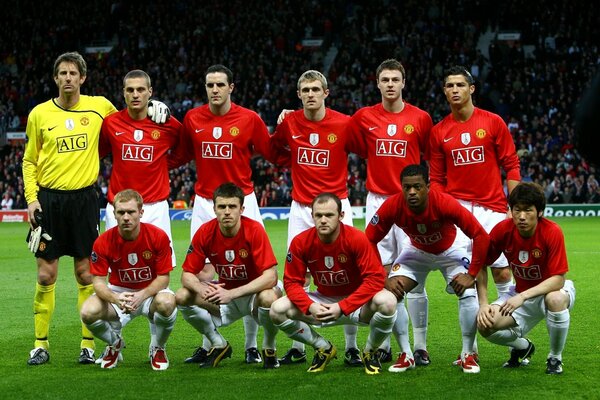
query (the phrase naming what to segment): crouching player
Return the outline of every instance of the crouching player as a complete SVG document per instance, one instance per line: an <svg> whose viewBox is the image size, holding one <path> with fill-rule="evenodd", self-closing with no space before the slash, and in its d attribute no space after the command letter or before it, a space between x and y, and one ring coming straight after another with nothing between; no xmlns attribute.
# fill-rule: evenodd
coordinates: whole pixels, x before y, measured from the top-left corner
<svg viewBox="0 0 600 400"><path fill-rule="evenodd" d="M487 271L483 270L477 282L480 304L478 319L478 330L490 342L511 348L510 358L503 366L512 368L527 364L535 349L533 343L524 336L545 318L550 340L550 348L546 365L546 374L562 374L562 354L568 333L570 321L570 312L575 300L575 289L571 280L564 280L568 267L563 233L557 224L542 217L545 209L545 197L541 187L533 183L521 183L510 193L509 202L512 213L512 220L501 221L490 233L491 241L488 260L497 258L502 252L507 258L515 279L516 284L509 293L503 295L490 306L487 302Z"/></svg>
<svg viewBox="0 0 600 400"><path fill-rule="evenodd" d="M263 224L242 215L245 196L241 188L232 183L223 183L213 192L213 201L216 218L202 225L195 233L182 268L182 288L177 291L176 298L177 304L184 318L188 322L211 342L211 349L199 362L200 367L216 367L221 360L231 356L232 349L229 343L216 329L221 326L227 326L244 316L251 315L264 329L264 334L262 355L263 367L267 369L280 367L276 354L275 339L277 330L269 317L271 303L282 296L281 288L277 286L277 262ZM218 283L200 281L197 275L204 269L206 258L213 265L219 277Z"/></svg>
<svg viewBox="0 0 600 400"><path fill-rule="evenodd" d="M271 305L271 317L276 326L292 339L312 346L315 350L314 358L307 372L321 372L337 353L336 347L313 329L310 325L327 326L342 324L370 325L370 332L361 358L367 374L378 374L382 368L376 353L377 348L390 334L396 318L396 298L392 293L384 289L385 271L375 250L361 231L341 223L344 216L340 199L332 193L322 193L314 199L311 206L315 226L297 235L292 241L287 255L284 276L284 285L287 295ZM315 292L305 292L304 285L306 272L309 271L317 288Z"/></svg>
<svg viewBox="0 0 600 400"><path fill-rule="evenodd" d="M177 313L174 294L169 288L169 274L172 268L170 240L166 233L153 225L140 222L143 212L143 199L139 193L128 188L116 194L114 198L114 214L118 225L105 232L95 241L91 258L91 270L95 295L88 298L82 306L81 319L95 336L108 344L100 363L102 368L114 368L122 358L121 351L125 345L120 330L137 316L144 315L156 325L156 345L150 349L150 364L155 371L168 369L169 363L165 350L167 340L175 324Z"/></svg>

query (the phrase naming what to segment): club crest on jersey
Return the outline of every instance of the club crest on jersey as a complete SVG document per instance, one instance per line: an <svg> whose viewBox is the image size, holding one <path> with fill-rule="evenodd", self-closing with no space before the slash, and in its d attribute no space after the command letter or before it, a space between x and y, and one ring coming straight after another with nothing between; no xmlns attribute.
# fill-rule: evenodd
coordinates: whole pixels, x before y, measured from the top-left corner
<svg viewBox="0 0 600 400"><path fill-rule="evenodd" d="M74 120L70 118L65 121L65 126L67 130L73 130L75 127Z"/></svg>
<svg viewBox="0 0 600 400"><path fill-rule="evenodd" d="M318 133L310 133L309 138L309 142L312 146L316 146L319 142L319 137Z"/></svg>
<svg viewBox="0 0 600 400"><path fill-rule="evenodd" d="M129 263L129 264L133 266L137 264L138 260L138 257L136 253L130 253L127 258Z"/></svg>
<svg viewBox="0 0 600 400"><path fill-rule="evenodd" d="M527 251L522 251L524 250L520 251L519 250L518 258L521 263L526 263L529 259L529 252Z"/></svg>
<svg viewBox="0 0 600 400"><path fill-rule="evenodd" d="M140 142L143 138L143 131L138 129L134 130L134 140L138 142Z"/></svg>
<svg viewBox="0 0 600 400"><path fill-rule="evenodd" d="M220 127L213 127L213 129L212 134L215 139L220 139L222 135L222 128Z"/></svg>
<svg viewBox="0 0 600 400"><path fill-rule="evenodd" d="M240 132L239 128L235 127L231 127L229 131L230 135L234 137L238 136Z"/></svg>
<svg viewBox="0 0 600 400"><path fill-rule="evenodd" d="M348 257L344 254L339 254L337 258L340 263L346 263L348 259Z"/></svg>
<svg viewBox="0 0 600 400"><path fill-rule="evenodd" d="M334 258L331 256L325 256L324 258L324 262L325 266L329 269L332 269L334 265Z"/></svg>
<svg viewBox="0 0 600 400"><path fill-rule="evenodd" d="M391 269L392 272L398 272L396 271L400 270L401 265L397 263L393 265Z"/></svg>
<svg viewBox="0 0 600 400"><path fill-rule="evenodd" d="M538 258L542 257L542 250L541 250L537 248L531 251L532 255L534 258Z"/></svg>
<svg viewBox="0 0 600 400"><path fill-rule="evenodd" d="M485 129L478 129L476 132L476 136L480 139L482 139L486 136L486 132Z"/></svg>
<svg viewBox="0 0 600 400"><path fill-rule="evenodd" d="M469 132L465 132L461 134L461 141L464 145L468 145L469 144L471 140L470 134Z"/></svg>
<svg viewBox="0 0 600 400"><path fill-rule="evenodd" d="M153 130L151 133L151 135L152 139L157 140L160 138L160 131L156 130Z"/></svg>
<svg viewBox="0 0 600 400"><path fill-rule="evenodd" d="M80 120L80 124L83 126L87 126L89 123L89 118L84 116Z"/></svg>
<svg viewBox="0 0 600 400"><path fill-rule="evenodd" d="M413 133L415 129L413 125L412 124L408 124L404 126L404 132L408 134L409 134Z"/></svg>
<svg viewBox="0 0 600 400"><path fill-rule="evenodd" d="M337 140L337 135L333 134L335 133L329 133L327 137L328 142L332 144L336 142Z"/></svg>
<svg viewBox="0 0 600 400"><path fill-rule="evenodd" d="M233 250L226 250L225 253L225 257L228 262L233 262L235 258L235 251Z"/></svg>
<svg viewBox="0 0 600 400"><path fill-rule="evenodd" d="M425 224L417 224L417 229L421 234L425 234L427 232L427 228Z"/></svg>
<svg viewBox="0 0 600 400"><path fill-rule="evenodd" d="M149 260L152 256L152 252L150 250L146 250L142 253L142 257L146 260Z"/></svg>
<svg viewBox="0 0 600 400"><path fill-rule="evenodd" d="M388 124L387 129L387 134L390 136L394 136L397 132L397 125L395 124Z"/></svg>
<svg viewBox="0 0 600 400"><path fill-rule="evenodd" d="M249 254L248 251L249 250L244 249L240 249L239 252L240 257L243 258L247 258Z"/></svg>

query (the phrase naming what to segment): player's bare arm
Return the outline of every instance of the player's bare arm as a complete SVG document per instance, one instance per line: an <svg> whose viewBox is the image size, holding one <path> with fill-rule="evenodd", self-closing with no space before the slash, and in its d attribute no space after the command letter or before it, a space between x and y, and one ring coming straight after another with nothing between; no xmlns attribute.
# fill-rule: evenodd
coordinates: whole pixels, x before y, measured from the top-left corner
<svg viewBox="0 0 600 400"><path fill-rule="evenodd" d="M457 296L461 296L467 288L473 287L475 283L475 278L471 275L467 273L461 273L455 275L450 283L450 285L454 291Z"/></svg>
<svg viewBox="0 0 600 400"><path fill-rule="evenodd" d="M548 278L537 285L508 299L500 308L501 315L510 315L525 302L525 300L559 290L564 286L565 279L563 275L555 275Z"/></svg>

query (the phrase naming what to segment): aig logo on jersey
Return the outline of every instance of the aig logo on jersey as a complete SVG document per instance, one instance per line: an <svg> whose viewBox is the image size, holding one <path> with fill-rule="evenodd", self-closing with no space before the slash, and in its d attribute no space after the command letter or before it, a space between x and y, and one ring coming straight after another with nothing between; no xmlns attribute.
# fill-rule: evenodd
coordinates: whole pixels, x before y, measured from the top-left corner
<svg viewBox="0 0 600 400"><path fill-rule="evenodd" d="M232 159L232 143L208 142L202 142L202 158L221 159Z"/></svg>
<svg viewBox="0 0 600 400"><path fill-rule="evenodd" d="M377 139L376 142L376 156L397 157L404 158L406 157L407 141L403 140Z"/></svg>
<svg viewBox="0 0 600 400"><path fill-rule="evenodd" d="M56 144L58 153L66 153L76 151L82 151L88 148L88 143L87 134L81 134L77 135L57 137Z"/></svg>
<svg viewBox="0 0 600 400"><path fill-rule="evenodd" d="M119 278L121 282L137 283L152 280L152 273L150 267L146 266L141 268L119 269Z"/></svg>
<svg viewBox="0 0 600 400"><path fill-rule="evenodd" d="M485 163L484 150L483 146L476 146L474 147L463 148L457 149L453 149L451 153L453 158L454 166L467 165L472 164Z"/></svg>
<svg viewBox="0 0 600 400"><path fill-rule="evenodd" d="M329 150L315 149L304 147L299 147L298 151L297 160L298 164L315 166L320 167L328 167L329 161Z"/></svg>
<svg viewBox="0 0 600 400"><path fill-rule="evenodd" d="M148 162L148 163L153 161L153 146L144 145L128 144L123 144L122 151L122 160L141 162Z"/></svg>

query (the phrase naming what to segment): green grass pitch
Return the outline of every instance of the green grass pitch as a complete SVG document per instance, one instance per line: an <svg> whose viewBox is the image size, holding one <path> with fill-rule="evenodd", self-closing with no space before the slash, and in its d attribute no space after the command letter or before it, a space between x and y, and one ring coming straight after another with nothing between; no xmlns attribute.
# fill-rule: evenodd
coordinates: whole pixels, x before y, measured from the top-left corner
<svg viewBox="0 0 600 400"><path fill-rule="evenodd" d="M347 368L342 361L344 341L341 327L324 329L322 333L340 348L340 358L332 362L324 373L313 375L305 372L307 365L282 366L279 370L262 370L260 365L243 364L244 345L242 321L221 330L234 348L233 358L224 360L216 369L202 369L182 363L199 343L199 336L180 316L167 347L171 365L167 371L153 372L147 358L149 335L147 322L139 317L123 330L125 341L124 360L116 369L103 371L97 366L77 365L80 325L76 310L76 295L71 258L61 260L55 312L50 329L51 361L46 365L31 368L25 364L33 342L32 299L36 274L35 263L24 242L27 226L23 223L0 223L0 261L0 393L4 399L85 399L121 398L174 399L191 398L214 399L376 399L380 398L485 399L550 399L564 396L570 399L600 399L600 344L598 333L600 318L596 307L600 269L600 220L596 218L557 219L565 232L570 267L569 278L575 281L577 299L571 317L571 327L564 355L564 375L548 376L544 373L548 342L545 324L540 324L529 334L538 349L529 366L513 370L500 368L509 352L478 337L482 373L471 377L450 364L460 351L460 334L457 319L457 303L454 297L446 294L440 274L431 274L427 284L430 301L430 312L428 345L432 361L431 366L397 374L385 372L377 376L367 376L361 368ZM267 221L266 226L280 265L280 278L285 254L287 225L285 221ZM178 264L183 261L189 240L189 222L175 221L173 227ZM280 334L277 340L280 355L288 349L291 340ZM179 288L180 268L172 273L171 288ZM359 330L359 345L363 345L366 338L366 327ZM97 352L105 346L97 340ZM357 226L364 227L364 221L355 221ZM393 351L399 349L393 340Z"/></svg>

